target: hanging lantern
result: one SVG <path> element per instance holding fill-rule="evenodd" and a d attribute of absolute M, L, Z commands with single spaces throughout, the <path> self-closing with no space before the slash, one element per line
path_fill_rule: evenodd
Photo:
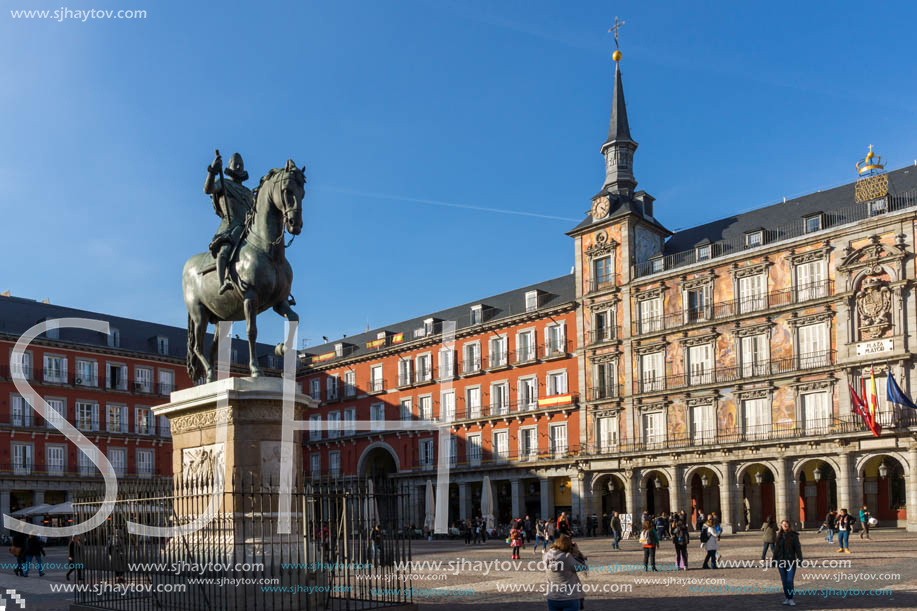
<path fill-rule="evenodd" d="M 654 484 L 657 489 L 659 489 L 662 487 L 662 483 L 661 479 L 657 476 L 654 481 Z"/>
<path fill-rule="evenodd" d="M 702 474 L 700 479 L 702 487 L 706 488 L 709 484 L 709 479 L 707 475 L 706 474 Z"/>
<path fill-rule="evenodd" d="M 764 477 L 762 471 L 759 471 L 755 473 L 754 477 L 756 484 L 760 485 L 764 482 Z"/>
<path fill-rule="evenodd" d="M 878 469 L 878 473 L 881 478 L 887 478 L 888 474 L 888 469 L 884 461 L 880 464 L 880 465 Z"/>
<path fill-rule="evenodd" d="M 607 484 L 607 489 L 610 493 L 611 492 L 615 490 L 615 484 L 613 479 L 609 479 L 608 483 Z"/>
<path fill-rule="evenodd" d="M 816 466 L 816 467 L 813 473 L 814 479 L 817 483 L 821 480 L 822 476 L 822 470 L 821 472 L 820 466 Z"/>

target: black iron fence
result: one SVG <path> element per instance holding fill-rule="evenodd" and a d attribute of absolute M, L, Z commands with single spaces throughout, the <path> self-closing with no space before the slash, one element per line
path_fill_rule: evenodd
<path fill-rule="evenodd" d="M 184 532 L 166 538 L 131 533 L 127 522 L 157 527 L 188 527 L 212 503 L 213 482 L 172 480 L 122 484 L 110 517 L 99 527 L 81 536 L 75 560 L 85 566 L 77 577 L 85 588 L 75 593 L 75 603 L 85 608 L 129 610 L 327 610 L 337 611 L 385 608 L 411 603 L 410 576 L 405 568 L 412 557 L 406 519 L 410 509 L 407 491 L 389 481 L 369 480 L 351 482 L 319 481 L 297 483 L 291 495 L 290 532 L 279 532 L 280 496 L 276 486 L 266 485 L 258 478 L 247 475 L 227 483 L 226 490 L 216 493 L 212 520 L 196 532 Z M 74 500 L 74 523 L 84 522 L 102 507 L 103 492 L 99 489 Z"/>

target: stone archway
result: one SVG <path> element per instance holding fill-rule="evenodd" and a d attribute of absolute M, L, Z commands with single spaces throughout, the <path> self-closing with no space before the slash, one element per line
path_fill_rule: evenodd
<path fill-rule="evenodd" d="M 909 467 L 904 458 L 894 453 L 864 455 L 857 463 L 857 475 L 862 485 L 862 497 L 854 500 L 855 506 L 849 508 L 850 513 L 856 516 L 861 507 L 865 505 L 872 516 L 878 520 L 880 526 L 905 526 L 907 521 L 907 478 L 910 472 Z"/>
<path fill-rule="evenodd" d="M 640 487 L 643 505 L 642 510 L 652 515 L 658 516 L 664 512 L 671 512 L 670 503 L 670 496 L 669 487 L 674 485 L 668 473 L 663 470 L 657 469 L 650 469 L 642 476 Z"/>
<path fill-rule="evenodd" d="M 601 531 L 607 527 L 608 519 L 615 510 L 622 516 L 628 512 L 625 481 L 621 475 L 610 473 L 598 474 L 593 483 L 593 500 L 595 512 L 600 518 Z"/>
<path fill-rule="evenodd" d="M 386 479 L 400 470 L 400 466 L 397 454 L 389 444 L 379 441 L 377 441 L 366 447 L 360 457 L 357 467 L 357 472 L 360 478 Z"/>
<path fill-rule="evenodd" d="M 802 527 L 816 527 L 823 522 L 825 516 L 829 511 L 838 509 L 837 478 L 838 469 L 831 461 L 821 458 L 814 458 L 801 461 L 794 470 L 794 477 L 797 484 L 799 511 L 799 522 Z"/>
<path fill-rule="evenodd" d="M 737 474 L 737 480 L 740 484 L 742 496 L 742 504 L 740 508 L 741 522 L 747 530 L 758 530 L 768 517 L 778 520 L 776 513 L 776 475 L 771 467 L 764 463 L 749 463 L 741 467 Z"/>

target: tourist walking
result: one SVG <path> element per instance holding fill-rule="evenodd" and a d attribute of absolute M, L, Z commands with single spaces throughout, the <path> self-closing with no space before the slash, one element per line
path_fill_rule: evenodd
<path fill-rule="evenodd" d="M 706 520 L 706 518 L 703 512 L 700 508 L 697 508 L 696 513 L 695 530 L 701 531 Z"/>
<path fill-rule="evenodd" d="M 370 536 L 372 552 L 372 560 L 373 566 L 380 566 L 382 559 L 383 539 L 383 535 L 380 524 L 376 524 Z"/>
<path fill-rule="evenodd" d="M 546 522 L 536 518 L 535 527 L 535 544 L 533 549 L 533 553 L 537 553 L 538 545 L 542 544 L 543 552 L 547 552 L 547 545 L 548 543 L 546 531 Z"/>
<path fill-rule="evenodd" d="M 572 531 L 570 521 L 566 513 L 567 512 L 562 512 L 557 520 L 556 527 L 556 532 L 557 536 L 566 534 L 572 536 Z"/>
<path fill-rule="evenodd" d="M 584 570 L 586 558 L 581 554 L 569 535 L 561 534 L 544 556 L 547 580 L 546 597 L 548 611 L 578 611 L 583 604 L 584 596 L 581 583 L 577 575 L 577 570 Z"/>
<path fill-rule="evenodd" d="M 549 544 L 553 545 L 556 539 L 556 527 L 555 522 L 553 518 L 545 520 L 545 533 Z"/>
<path fill-rule="evenodd" d="M 471 544 L 473 535 L 473 527 L 472 523 L 470 519 L 466 519 L 463 525 L 465 545 Z"/>
<path fill-rule="evenodd" d="M 789 520 L 783 520 L 776 538 L 774 557 L 780 576 L 785 597 L 783 604 L 791 606 L 796 606 L 793 598 L 795 573 L 799 563 L 803 560 L 798 534 L 793 529 Z"/>
<path fill-rule="evenodd" d="M 22 576 L 27 578 L 33 561 L 37 564 L 39 572 L 39 576 L 44 576 L 42 556 L 45 556 L 44 544 L 42 540 L 35 535 L 30 535 L 26 541 L 25 550 L 26 556 L 25 567 Z"/>
<path fill-rule="evenodd" d="M 772 560 L 775 555 L 775 546 L 777 534 L 777 527 L 774 519 L 770 516 L 768 516 L 763 525 L 761 530 L 763 531 L 763 545 L 761 558 L 762 562 L 766 560 L 767 552 L 770 548 Z"/>
<path fill-rule="evenodd" d="M 76 580 L 80 582 L 83 581 L 82 548 L 81 540 L 79 535 L 75 535 L 71 537 L 68 548 L 68 557 L 69 569 L 65 576 L 68 582 L 72 573 L 76 570 Z"/>
<path fill-rule="evenodd" d="M 525 541 L 526 543 L 531 542 L 534 538 L 534 533 L 533 524 L 531 519 L 529 515 L 525 515 L 524 525 Z"/>
<path fill-rule="evenodd" d="M 853 516 L 848 513 L 846 508 L 842 508 L 836 520 L 835 525 L 837 531 L 839 548 L 837 552 L 851 553 L 849 546 L 849 535 L 853 528 L 854 520 Z"/>
<path fill-rule="evenodd" d="M 523 522 L 520 520 L 516 520 L 513 524 L 513 526 L 510 531 L 509 538 L 509 543 L 512 549 L 512 559 L 520 559 L 520 549 L 524 544 L 525 534 L 523 528 Z"/>
<path fill-rule="evenodd" d="M 871 540 L 870 534 L 870 530 L 872 517 L 865 504 L 859 511 L 859 519 L 861 527 L 859 536 L 862 540 L 865 534 L 865 539 Z"/>
<path fill-rule="evenodd" d="M 718 569 L 717 560 L 717 556 L 719 548 L 719 541 L 715 529 L 716 528 L 712 515 L 702 527 L 700 536 L 701 546 L 706 552 L 706 556 L 703 565 L 703 569 Z"/>
<path fill-rule="evenodd" d="M 112 571 L 115 573 L 116 583 L 124 583 L 125 579 L 124 575 L 127 569 L 127 560 L 124 545 L 119 531 L 116 530 L 109 539 L 107 549 Z"/>
<path fill-rule="evenodd" d="M 620 549 L 619 544 L 622 537 L 622 525 L 620 517 L 617 511 L 614 511 L 611 520 L 611 527 L 613 539 L 612 547 L 616 550 Z"/>
<path fill-rule="evenodd" d="M 17 565 L 13 573 L 18 576 L 23 576 L 23 569 L 26 556 L 26 546 L 28 538 L 23 532 L 14 531 L 12 537 L 12 544 L 9 551 L 16 557 Z"/>
<path fill-rule="evenodd" d="M 690 538 L 686 524 L 679 519 L 672 530 L 672 539 L 676 552 L 676 569 L 687 570 L 688 557 L 687 552 L 687 547 L 690 542 Z"/>
<path fill-rule="evenodd" d="M 664 511 L 661 515 L 655 518 L 655 526 L 657 537 L 660 541 L 668 538 L 668 531 L 667 533 L 668 522 L 667 515 Z"/>
<path fill-rule="evenodd" d="M 834 537 L 836 524 L 837 514 L 835 511 L 831 510 L 826 515 L 822 525 L 819 529 L 819 533 L 823 530 L 827 530 L 826 542 L 830 543 L 834 543 Z"/>
<path fill-rule="evenodd" d="M 648 520 L 643 522 L 640 538 L 640 542 L 644 552 L 644 571 L 649 571 L 650 565 L 653 571 L 657 571 L 655 560 L 655 553 L 659 543 L 659 538 L 656 530 L 651 525 L 650 521 Z"/>

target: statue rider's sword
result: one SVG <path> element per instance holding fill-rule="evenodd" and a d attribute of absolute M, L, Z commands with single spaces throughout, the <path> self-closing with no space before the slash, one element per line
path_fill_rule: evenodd
<path fill-rule="evenodd" d="M 226 192 L 225 181 L 223 172 L 222 161 L 218 165 L 218 170 L 220 181 L 220 185 L 223 190 L 223 197 L 224 203 L 226 200 Z M 230 206 L 225 206 L 224 214 L 226 214 L 227 219 L 227 223 L 231 223 L 230 212 Z M 221 158 L 219 150 L 215 148 L 215 153 L 216 157 Z"/>

